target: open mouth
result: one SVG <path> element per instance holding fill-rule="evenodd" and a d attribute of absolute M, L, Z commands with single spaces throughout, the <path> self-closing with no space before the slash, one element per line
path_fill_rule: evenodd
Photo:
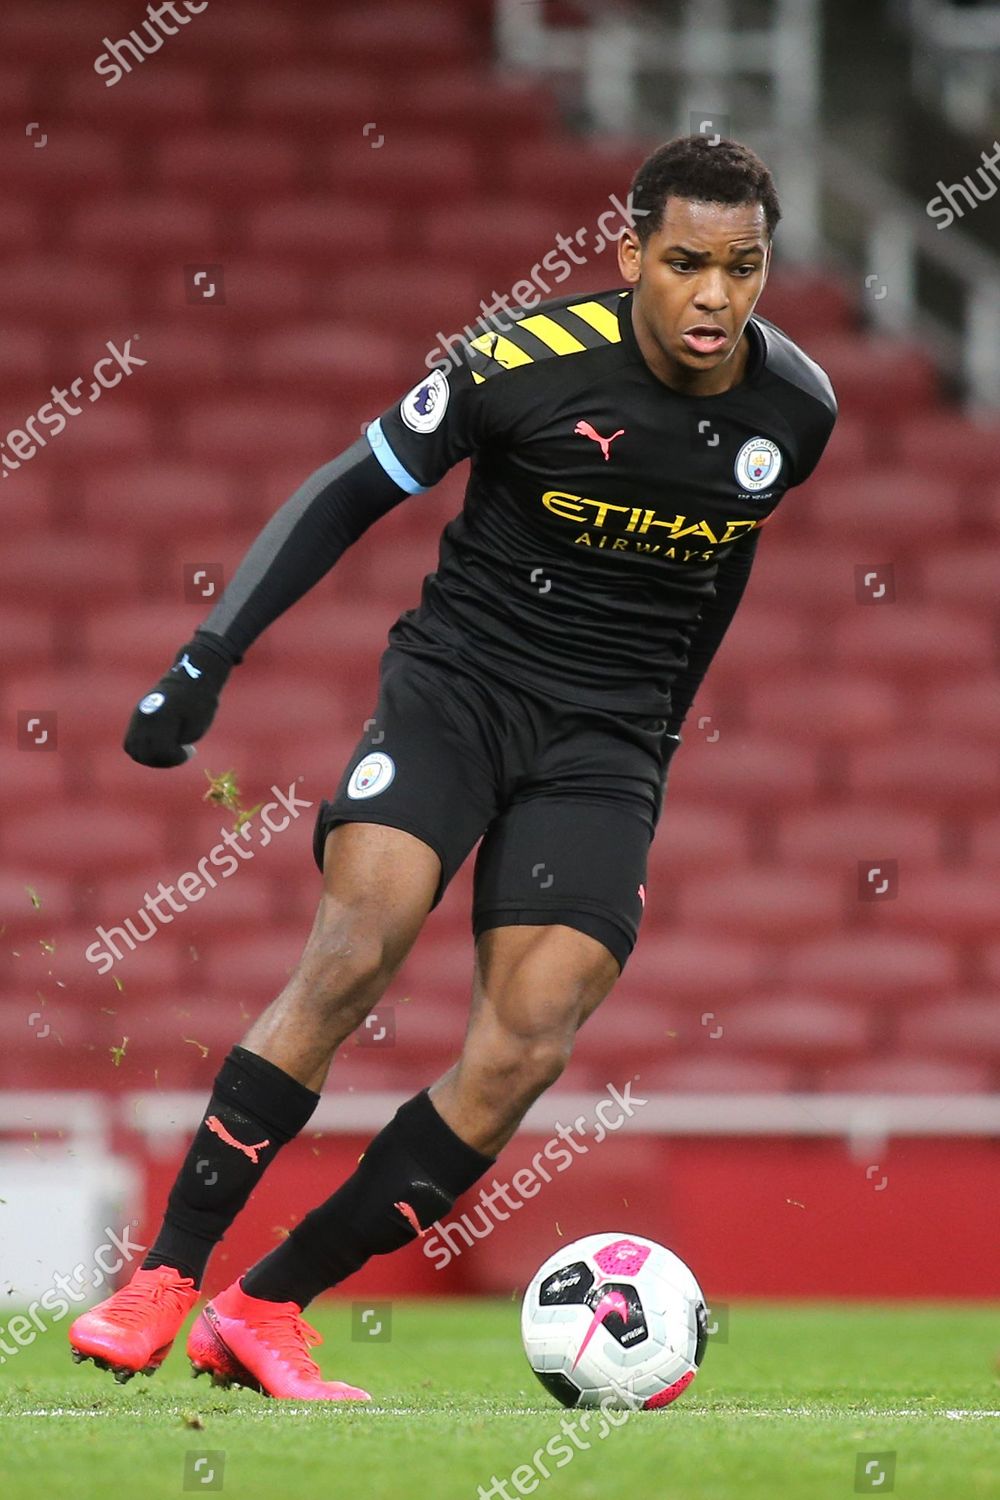
<path fill-rule="evenodd" d="M 685 345 L 695 353 L 706 355 L 717 352 L 727 344 L 728 336 L 724 330 L 715 325 L 697 325 L 685 331 L 682 336 Z"/>

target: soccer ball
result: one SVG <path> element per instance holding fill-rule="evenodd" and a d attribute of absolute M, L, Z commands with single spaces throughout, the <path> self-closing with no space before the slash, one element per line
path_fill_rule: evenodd
<path fill-rule="evenodd" d="M 543 1264 L 527 1288 L 521 1310 L 522 1341 L 531 1368 L 548 1391 L 565 1406 L 619 1410 L 651 1409 L 671 1404 L 693 1380 L 703 1356 L 708 1336 L 707 1310 L 703 1293 L 690 1269 L 672 1251 L 639 1236 L 608 1232 L 588 1236 L 558 1251 Z"/>

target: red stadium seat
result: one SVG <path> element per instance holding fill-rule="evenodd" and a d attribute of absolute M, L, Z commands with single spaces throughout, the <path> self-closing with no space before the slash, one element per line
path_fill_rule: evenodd
<path fill-rule="evenodd" d="M 1000 864 L 1000 814 L 994 814 L 981 819 L 974 819 L 970 835 L 970 861 L 974 868 L 984 867 L 984 871 L 996 871 Z"/>
<path fill-rule="evenodd" d="M 745 870 L 723 869 L 706 876 L 695 876 L 682 882 L 676 907 L 677 920 L 686 928 L 711 934 L 720 940 L 731 934 L 749 939 L 764 933 L 770 940 L 794 942 L 833 930 L 840 924 L 850 883 L 850 873 L 811 874 L 800 869 L 790 870 L 748 866 Z"/>
<path fill-rule="evenodd" d="M 407 200 L 418 183 L 425 202 L 441 198 L 449 202 L 471 200 L 483 184 L 479 154 L 471 141 L 443 137 L 439 131 L 394 133 L 390 124 L 388 145 L 372 149 L 378 137 L 373 129 L 365 138 L 363 127 L 356 125 L 348 141 L 338 138 L 325 150 L 322 170 L 333 191 L 342 194 L 350 192 L 384 201 Z M 422 301 L 422 292 L 415 302 Z"/>
<path fill-rule="evenodd" d="M 0 746 L 0 808 L 5 818 L 10 813 L 46 803 L 57 804 L 68 791 L 67 766 L 64 758 L 57 753 L 43 749 L 45 723 L 30 731 L 27 727 L 27 716 L 50 705 L 28 696 L 29 688 L 23 686 L 21 698 L 16 691 L 6 691 L 4 699 L 5 714 L 12 731 L 9 742 Z M 19 747 L 15 739 L 14 727 L 22 713 L 26 715 L 22 730 L 25 745 L 39 741 L 39 749 L 33 750 Z M 59 743 L 57 723 L 55 743 Z"/>
<path fill-rule="evenodd" d="M 743 1053 L 804 1065 L 818 1065 L 862 1057 L 870 1048 L 874 1036 L 870 1014 L 863 1005 L 825 999 L 806 991 L 732 1004 L 722 1000 L 711 1032 L 705 1028 L 691 1028 L 691 1042 L 709 1055 L 732 1053 Z"/>
<path fill-rule="evenodd" d="M 901 1051 L 929 1057 L 965 1057 L 980 1062 L 1000 1063 L 1000 1010 L 995 995 L 984 992 L 980 995 L 963 992 L 937 1004 L 924 1006 L 903 1013 L 899 1020 L 897 1045 Z"/>
<path fill-rule="evenodd" d="M 910 417 L 909 405 L 900 401 L 900 411 L 908 414 L 897 422 L 895 429 L 895 456 L 900 465 L 918 470 L 932 462 L 935 471 L 962 485 L 985 485 L 996 481 L 997 454 L 1000 449 L 1000 422 L 973 423 L 956 411 L 944 409 L 923 413 L 918 417 Z"/>
<path fill-rule="evenodd" d="M 872 799 L 891 798 L 897 806 L 918 808 L 935 807 L 943 811 L 972 810 L 981 806 L 984 800 L 1000 796 L 1000 769 L 995 752 L 986 745 L 968 745 L 956 737 L 944 738 L 939 732 L 914 739 L 901 740 L 887 745 L 858 748 L 848 754 L 847 784 L 851 796 Z"/>
<path fill-rule="evenodd" d="M 152 67 L 138 65 L 116 85 L 108 86 L 109 71 L 100 76 L 100 85 L 96 87 L 93 71 L 68 72 L 63 80 L 55 82 L 56 101 L 60 110 L 78 122 L 123 131 L 157 131 L 189 127 L 198 120 L 207 125 L 211 113 L 214 90 L 213 79 L 208 72 L 171 64 L 166 57 L 160 56 Z M 134 11 L 128 23 L 120 28 L 109 26 L 109 16 L 104 19 L 104 34 L 116 41 L 126 37 L 134 25 L 142 23 Z M 128 49 L 121 49 L 120 55 L 127 63 L 135 62 Z M 143 32 L 143 38 L 149 46 L 152 40 Z"/>
<path fill-rule="evenodd" d="M 970 538 L 966 543 L 929 552 L 918 560 L 924 595 L 943 605 L 950 605 L 992 613 L 995 619 L 999 616 L 996 585 L 995 559 L 992 552 Z"/>
<path fill-rule="evenodd" d="M 889 1056 L 833 1066 L 818 1077 L 816 1086 L 824 1093 L 905 1094 L 927 1095 L 985 1093 L 991 1089 L 991 1074 L 988 1066 L 926 1058 L 901 1058 Z"/>
<path fill-rule="evenodd" d="M 4 61 L 24 59 L 51 67 L 56 59 L 78 64 L 81 57 L 90 58 L 104 31 L 113 37 L 125 34 L 115 28 L 121 26 L 131 9 L 119 0 L 110 0 L 109 5 L 93 0 L 82 0 L 69 11 L 59 0 L 34 0 L 33 5 L 12 7 L 4 18 Z"/>
<path fill-rule="evenodd" d="M 831 617 L 857 606 L 856 571 L 858 564 L 858 545 L 818 543 L 815 534 L 800 534 L 796 525 L 794 538 L 786 535 L 785 520 L 800 522 L 802 509 L 799 504 L 799 492 L 795 491 L 782 504 L 774 519 L 775 530 L 761 540 L 753 568 L 753 588 L 775 602 L 797 610 L 808 609 L 814 619 L 818 612 Z M 810 514 L 819 510 L 832 521 L 836 513 L 834 506 L 827 507 L 819 477 L 808 486 L 811 500 L 804 508 Z"/>
<path fill-rule="evenodd" d="M 857 866 L 888 858 L 899 860 L 907 871 L 936 865 L 942 854 L 942 827 L 939 819 L 925 811 L 903 812 L 880 803 L 852 804 L 790 810 L 777 824 L 777 856 L 785 868 L 802 867 L 841 871 L 851 878 Z"/>
<path fill-rule="evenodd" d="M 795 1064 L 772 1058 L 765 1059 L 749 1056 L 688 1055 L 664 1060 L 643 1059 L 638 1068 L 640 1088 L 672 1094 L 709 1093 L 724 1095 L 751 1093 L 773 1094 L 791 1092 L 795 1087 L 798 1069 Z"/>
<path fill-rule="evenodd" d="M 296 401 L 263 392 L 259 395 L 222 398 L 201 402 L 184 414 L 181 436 L 188 456 L 202 462 L 230 461 L 249 464 L 291 457 L 313 467 L 331 453 L 338 451 L 335 418 L 329 403 Z"/>
<path fill-rule="evenodd" d="M 835 465 L 822 463 L 803 500 L 797 492 L 788 499 L 813 532 L 833 533 L 840 544 L 848 537 L 854 540 L 855 562 L 876 565 L 907 551 L 916 553 L 933 541 L 953 541 L 962 523 L 961 485 L 948 471 L 929 473 L 925 469 L 910 472 L 869 467 L 863 476 L 840 474 Z M 897 587 L 900 600 L 907 603 L 908 569 L 899 566 Z M 848 583 L 853 585 L 853 575 L 848 573 Z"/>
<path fill-rule="evenodd" d="M 668 934 L 653 928 L 641 933 L 619 983 L 622 992 L 673 1004 L 710 1010 L 723 997 L 741 997 L 757 993 L 767 978 L 767 955 L 761 944 L 729 937 L 723 942 L 707 942 L 704 933 L 677 932 Z M 651 888 L 646 900 L 651 920 L 663 920 L 656 892 Z"/>
<path fill-rule="evenodd" d="M 17 663 L 20 670 L 40 664 L 47 666 L 54 655 L 57 636 L 54 619 L 51 612 L 25 605 L 0 603 L 0 640 L 7 658 Z"/>
<path fill-rule="evenodd" d="M 315 263 L 329 272 L 341 264 L 352 266 L 358 262 L 359 246 L 364 245 L 366 256 L 385 259 L 396 245 L 398 234 L 396 212 L 391 205 L 359 200 L 349 194 L 337 199 L 328 194 L 316 197 L 297 195 L 291 197 L 271 200 L 263 207 L 251 208 L 247 218 L 247 246 L 249 250 L 274 257 L 287 256 L 300 265 Z"/>
<path fill-rule="evenodd" d="M 5 186 L 10 194 L 25 193 L 34 198 L 48 198 L 62 203 L 69 198 L 114 190 L 124 185 L 125 175 L 123 142 L 115 134 L 82 128 L 64 121 L 56 129 L 53 125 L 46 131 L 47 141 L 43 148 L 11 151 L 6 155 L 4 169 Z"/>
<path fill-rule="evenodd" d="M 421 71 L 419 75 L 407 72 L 393 92 L 401 114 L 405 116 L 409 128 L 436 129 L 446 135 L 465 136 L 495 149 L 499 142 L 510 143 L 512 139 L 531 140 L 551 130 L 557 112 L 552 92 L 542 81 L 516 76 L 501 78 L 490 76 L 480 66 Z"/>
<path fill-rule="evenodd" d="M 117 333 L 123 319 L 128 320 L 130 281 L 120 268 L 109 266 L 103 258 L 45 253 L 7 262 L 0 283 L 0 309 L 5 321 L 11 317 L 61 329 L 83 318 L 88 324 L 103 317 L 110 323 L 105 339 Z M 85 373 L 77 370 L 53 370 L 52 379 L 68 387 L 75 375 Z M 93 350 L 86 368 L 106 352 L 99 344 Z"/>
<path fill-rule="evenodd" d="M 29 118 L 27 114 L 33 86 L 33 76 L 30 68 L 1 66 L 0 71 L 0 118 L 22 121 Z"/>
<path fill-rule="evenodd" d="M 319 293 L 324 309 L 345 320 L 362 318 L 367 328 L 384 329 L 424 343 L 426 355 L 431 353 L 440 332 L 447 337 L 462 333 L 466 325 L 473 326 L 480 315 L 479 298 L 482 294 L 479 280 L 470 268 L 452 264 L 441 267 L 430 264 L 421 269 L 418 295 L 409 276 L 401 270 L 363 263 L 345 267 L 324 283 Z M 409 367 L 408 378 L 415 384 L 425 366 L 420 358 Z"/>
<path fill-rule="evenodd" d="M 960 964 L 958 947 L 940 939 L 863 931 L 852 931 L 784 947 L 774 954 L 782 984 L 806 987 L 818 994 L 845 999 L 858 999 L 876 1007 L 902 1005 L 939 998 L 959 982 Z"/>
<path fill-rule="evenodd" d="M 925 347 L 915 342 L 875 335 L 862 337 L 855 333 L 840 333 L 811 338 L 809 354 L 829 375 L 841 407 L 847 411 L 865 411 L 869 417 L 895 418 L 900 411 L 912 411 L 930 408 L 937 397 L 938 381 L 933 362 Z"/>
<path fill-rule="evenodd" d="M 422 372 L 413 370 L 404 344 L 389 332 L 380 333 L 356 324 L 312 322 L 299 326 L 287 326 L 276 333 L 259 335 L 254 345 L 252 372 L 259 378 L 280 381 L 284 389 L 304 387 L 315 394 L 329 392 L 342 383 L 351 383 L 357 395 L 364 391 L 376 412 L 394 398 L 400 397 Z"/>
<path fill-rule="evenodd" d="M 77 872 L 94 876 L 113 868 L 143 870 L 149 865 L 149 849 L 163 849 L 162 829 L 156 816 L 125 813 L 101 803 L 75 803 L 70 816 L 63 806 L 44 807 L 8 816 L 3 833 L 2 848 L 6 857 L 34 867 L 40 873 L 67 874 Z"/>
<path fill-rule="evenodd" d="M 195 257 L 188 263 L 206 271 L 207 280 L 194 287 L 194 272 L 189 279 L 183 267 L 175 263 L 157 274 L 144 294 L 156 312 L 178 326 L 234 335 L 241 345 L 251 340 L 257 327 L 282 326 L 286 319 L 304 316 L 313 310 L 310 283 L 306 272 L 289 257 L 241 255 L 227 255 L 221 265 L 221 282 L 208 255 Z M 189 299 L 197 290 L 212 294 L 213 305 L 190 304 Z M 146 284 L 154 274 L 152 269 L 143 275 Z M 220 295 L 225 301 L 214 301 Z"/>
<path fill-rule="evenodd" d="M 12 397 L 24 398 L 25 388 L 33 389 L 37 387 L 39 394 L 46 393 L 51 382 L 51 342 L 49 334 L 40 329 L 25 326 L 6 328 L 4 336 L 4 363 L 0 379 L 3 389 L 9 388 Z M 42 431 L 47 433 L 51 430 L 43 427 Z"/>
<path fill-rule="evenodd" d="M 745 721 L 748 731 L 771 734 L 775 739 L 812 744 L 819 742 L 854 745 L 896 738 L 902 720 L 904 696 L 893 682 L 877 681 L 859 669 L 852 673 L 812 672 L 762 681 L 745 695 Z"/>
<path fill-rule="evenodd" d="M 0 219 L 0 253 L 22 256 L 42 247 L 41 212 L 39 208 L 26 202 L 8 204 L 8 209 Z M 3 84 L 0 80 L 0 97 L 3 91 Z"/>
<path fill-rule="evenodd" d="M 114 262 L 156 261 L 172 264 L 181 256 L 195 263 L 212 259 L 210 252 L 220 241 L 214 204 L 195 197 L 164 195 L 102 197 L 101 203 L 81 204 L 71 212 L 67 230 L 70 241 L 87 253 L 108 257 Z M 148 332 L 144 321 L 143 336 Z"/>
<path fill-rule="evenodd" d="M 89 466 L 80 483 L 81 508 L 78 517 L 89 533 L 104 531 L 120 535 L 123 530 L 132 530 L 141 515 L 142 535 L 159 546 L 164 540 L 182 535 L 186 545 L 198 549 L 200 532 L 214 533 L 228 529 L 241 513 L 243 497 L 239 479 L 227 465 L 192 464 L 183 460 L 153 460 L 146 458 L 130 463 Z M 183 598 L 178 574 L 177 596 Z"/>
<path fill-rule="evenodd" d="M 944 937 L 952 941 L 973 943 L 990 938 L 1000 932 L 1000 893 L 996 871 L 944 867 L 932 870 L 911 871 L 904 866 L 896 899 L 888 900 L 873 907 L 873 916 L 883 925 L 896 931 Z"/>
<path fill-rule="evenodd" d="M 64 533 L 49 537 L 46 547 L 27 545 L 19 539 L 18 544 L 0 549 L 0 590 L 6 600 L 36 605 L 41 601 L 56 611 L 78 611 L 109 597 L 125 598 L 141 585 L 142 575 L 138 542 L 131 538 L 120 538 L 113 550 L 103 541 L 75 533 Z"/>
<path fill-rule="evenodd" d="M 16 867 L 12 864 L 0 871 L 0 908 L 4 940 L 16 947 L 18 942 L 52 937 L 55 932 L 74 918 L 77 904 L 74 884 L 68 877 L 48 875 L 41 879 L 37 868 L 29 859 Z"/>
<path fill-rule="evenodd" d="M 812 271 L 780 267 L 769 275 L 768 281 L 755 312 L 774 323 L 798 342 L 803 342 L 808 349 L 813 339 L 829 333 L 849 334 L 856 323 L 856 298 L 853 288 L 844 280 L 839 280 L 831 273 L 818 274 Z"/>
<path fill-rule="evenodd" d="M 919 726 L 923 732 L 937 733 L 942 725 L 963 742 L 981 742 L 995 746 L 1000 740 L 1000 687 L 995 678 L 982 674 L 968 673 L 955 680 L 926 685 L 925 692 L 911 699 L 909 715 L 911 726 Z"/>
<path fill-rule="evenodd" d="M 762 735 L 753 737 L 733 732 L 721 735 L 716 743 L 689 743 L 672 764 L 670 772 L 670 793 L 677 800 L 691 798 L 737 808 L 753 807 L 758 810 L 811 802 L 817 793 L 817 768 L 815 756 L 803 747 L 792 746 Z"/>
<path fill-rule="evenodd" d="M 291 192 L 305 187 L 301 152 L 296 145 L 268 131 L 245 126 L 240 128 L 176 133 L 158 141 L 154 149 L 152 171 L 155 180 L 171 190 L 208 193 L 216 201 L 259 201 L 259 196 Z"/>
<path fill-rule="evenodd" d="M 648 142 L 636 142 L 629 147 L 616 141 L 610 144 L 597 140 L 590 149 L 582 149 L 579 139 L 561 135 L 497 143 L 502 154 L 498 167 L 497 189 L 514 201 L 523 198 L 536 201 L 542 197 L 557 205 L 565 218 L 564 229 L 568 237 L 585 225 L 591 238 L 598 234 L 597 219 L 609 209 L 608 229 L 620 230 L 626 224 L 611 199 L 614 194 L 623 206 L 627 206 L 629 185 L 637 164 L 652 147 Z M 559 295 L 559 288 L 553 285 L 553 295 Z M 610 243 L 618 239 L 615 232 Z"/>
<path fill-rule="evenodd" d="M 428 64 L 473 64 L 476 59 L 477 33 L 472 24 L 472 13 L 468 7 L 434 3 L 430 0 L 415 0 L 411 3 L 387 0 L 377 8 L 340 10 L 319 22 L 314 33 L 316 45 L 333 48 L 338 59 L 366 72 L 391 71 L 407 76 L 413 71 L 423 74 Z"/>
<path fill-rule="evenodd" d="M 840 665 L 856 669 L 866 668 L 879 674 L 904 677 L 909 672 L 929 676 L 953 676 L 954 664 L 968 657 L 987 662 L 996 648 L 996 633 L 989 620 L 974 611 L 897 603 L 860 608 L 834 622 L 827 642 L 831 657 Z"/>
<path fill-rule="evenodd" d="M 731 863 L 742 864 L 751 857 L 750 823 L 747 817 L 736 810 L 720 809 L 667 796 L 655 842 L 650 851 L 650 868 L 649 890 L 653 889 L 658 873 L 670 881 L 678 871 L 686 876 L 702 871 L 721 872 Z"/>

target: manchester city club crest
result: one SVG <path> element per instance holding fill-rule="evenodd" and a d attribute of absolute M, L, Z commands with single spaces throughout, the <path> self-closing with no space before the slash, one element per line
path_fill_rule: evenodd
<path fill-rule="evenodd" d="M 373 752 L 366 755 L 355 768 L 350 778 L 347 788 L 347 795 L 353 799 L 365 799 L 385 791 L 394 779 L 395 767 L 393 759 L 383 752 Z"/>
<path fill-rule="evenodd" d="M 782 454 L 777 445 L 767 438 L 758 436 L 751 439 L 740 448 L 735 464 L 735 477 L 741 489 L 750 492 L 762 491 L 772 485 L 779 476 L 782 466 Z"/>

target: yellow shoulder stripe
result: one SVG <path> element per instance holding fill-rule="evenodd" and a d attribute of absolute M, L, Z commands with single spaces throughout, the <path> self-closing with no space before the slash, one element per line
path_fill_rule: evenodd
<path fill-rule="evenodd" d="M 526 329 L 559 355 L 583 351 L 586 346 L 552 318 L 544 314 L 536 314 L 519 319 L 517 327 Z"/>
<path fill-rule="evenodd" d="M 533 362 L 532 358 L 509 339 L 502 335 L 488 333 L 480 336 L 471 342 L 471 347 L 494 360 L 505 368 L 511 368 Z"/>
<path fill-rule="evenodd" d="M 571 304 L 567 309 L 581 318 L 611 342 L 620 342 L 621 334 L 616 314 L 596 301 L 586 301 L 578 304 Z"/>

